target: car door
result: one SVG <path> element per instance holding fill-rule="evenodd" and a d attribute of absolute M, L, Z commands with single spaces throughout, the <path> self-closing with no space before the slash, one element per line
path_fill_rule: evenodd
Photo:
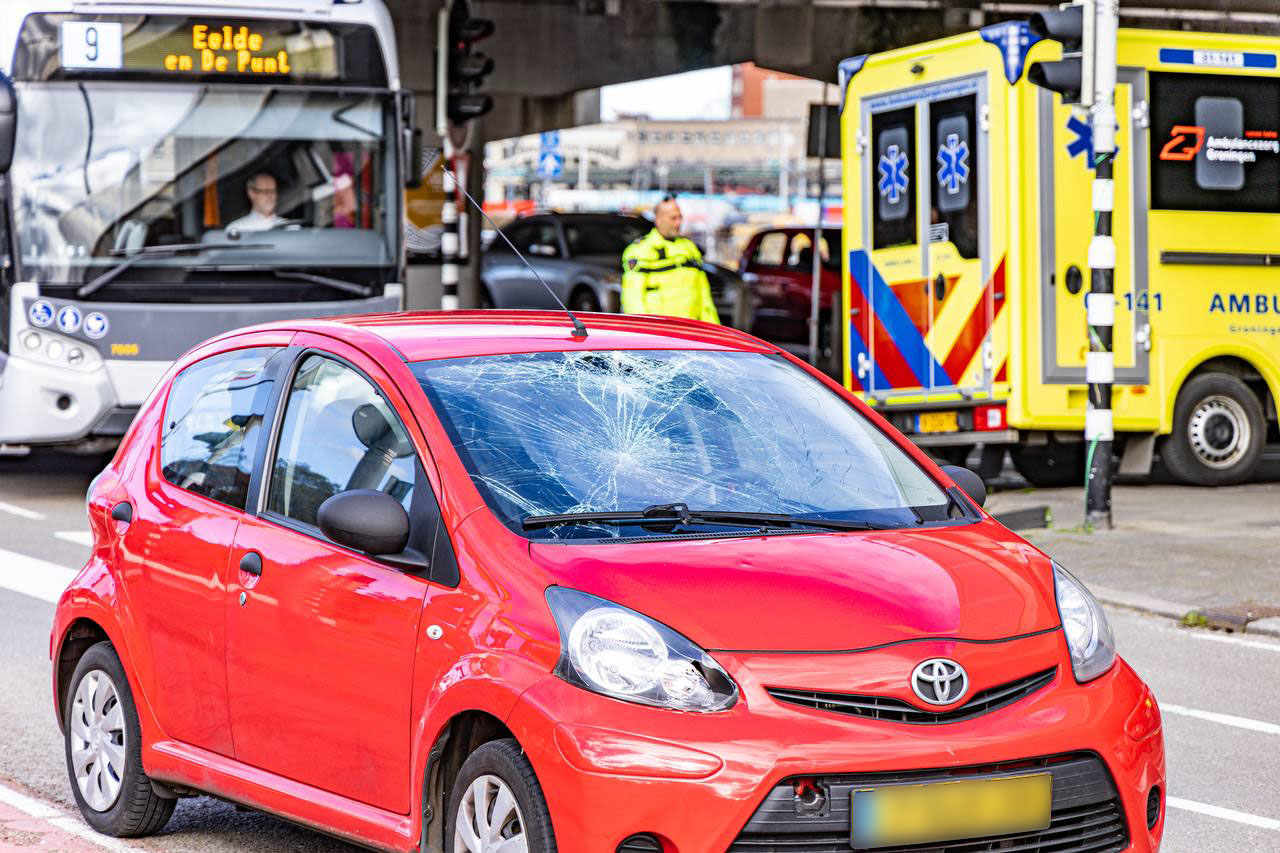
<path fill-rule="evenodd" d="M 332 354 L 310 351 L 300 357 L 283 391 L 279 426 L 262 467 L 258 514 L 241 523 L 232 550 L 233 581 L 228 587 L 227 688 L 236 759 L 242 763 L 385 810 L 408 813 L 410 783 L 410 711 L 417 640 L 429 580 L 421 574 L 398 569 L 330 542 L 317 527 L 317 510 L 327 497 L 352 488 L 378 489 L 400 499 L 413 519 L 412 545 L 422 537 L 425 521 L 436 531 L 430 485 L 386 384 L 373 364 L 349 362 Z"/>
<path fill-rule="evenodd" d="M 123 535 L 121 552 L 130 605 L 152 665 L 138 668 L 155 680 L 144 688 L 166 737 L 228 756 L 233 754 L 226 693 L 224 600 L 230 548 L 248 498 L 250 477 L 274 383 L 286 359 L 284 346 L 256 346 L 217 354 L 189 365 L 173 379 L 165 406 L 159 451 L 148 458 L 128 494 L 133 516 Z"/>

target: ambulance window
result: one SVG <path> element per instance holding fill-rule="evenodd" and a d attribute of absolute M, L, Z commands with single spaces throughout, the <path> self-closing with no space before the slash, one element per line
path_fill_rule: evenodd
<path fill-rule="evenodd" d="M 1280 79 L 1246 76 L 1151 72 L 1151 113 L 1152 208 L 1238 212 L 1280 212 Z"/>
<path fill-rule="evenodd" d="M 871 121 L 872 135 L 872 154 L 871 185 L 875 192 L 873 207 L 873 250 L 917 243 L 915 144 L 915 106 L 902 109 L 874 114 Z"/>
<path fill-rule="evenodd" d="M 973 132 L 976 122 L 976 95 L 968 95 L 957 98 L 933 102 L 929 108 L 931 144 L 933 155 L 931 166 L 932 194 L 930 240 L 938 242 L 952 241 L 961 257 L 977 258 L 979 248 L 978 169 L 977 147 Z"/>

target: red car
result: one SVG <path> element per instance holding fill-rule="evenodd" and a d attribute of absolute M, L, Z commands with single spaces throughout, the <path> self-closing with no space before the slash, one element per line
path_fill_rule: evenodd
<path fill-rule="evenodd" d="M 72 791 L 87 822 L 106 834 L 138 837 L 161 829 L 179 797 L 210 793 L 380 850 L 705 853 L 709 851 L 1156 851 L 1163 829 L 1165 768 L 1160 714 L 1150 690 L 1116 654 L 1105 615 L 1080 582 L 981 511 L 982 483 L 959 469 L 940 469 L 851 394 L 776 348 L 735 330 L 666 318 L 585 315 L 589 336 L 576 335 L 562 314 L 488 311 L 301 321 L 234 332 L 197 347 L 175 365 L 143 408 L 113 461 L 88 490 L 93 555 L 59 602 L 51 638 L 54 703 L 64 733 Z"/>
<path fill-rule="evenodd" d="M 767 340 L 785 342 L 808 342 L 811 307 L 814 228 L 787 227 L 763 230 L 753 235 L 745 247 L 739 263 L 739 273 L 749 288 L 752 300 L 751 333 Z M 837 227 L 824 227 L 820 242 L 819 287 L 819 326 L 824 348 L 829 337 L 832 297 L 841 290 L 841 230 Z"/>

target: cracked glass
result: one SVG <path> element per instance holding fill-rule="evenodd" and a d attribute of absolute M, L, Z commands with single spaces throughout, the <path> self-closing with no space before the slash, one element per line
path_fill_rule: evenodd
<path fill-rule="evenodd" d="M 477 488 L 498 518 L 530 538 L 557 539 L 628 537 L 671 532 L 671 526 L 576 522 L 523 532 L 522 521 L 536 515 L 639 511 L 655 505 L 682 503 L 694 511 L 781 513 L 811 518 L 864 521 L 891 527 L 947 518 L 948 496 L 910 457 L 838 395 L 784 359 L 764 354 L 709 351 L 586 351 L 482 356 L 419 362 L 413 368 Z M 680 527 L 692 533 L 703 529 L 696 523 Z"/>

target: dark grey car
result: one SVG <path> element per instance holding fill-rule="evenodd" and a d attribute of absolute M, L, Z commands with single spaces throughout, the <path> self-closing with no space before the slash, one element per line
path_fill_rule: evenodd
<path fill-rule="evenodd" d="M 519 218 L 503 229 L 503 233 L 561 299 L 574 310 L 619 312 L 621 307 L 621 254 L 631 242 L 647 234 L 653 227 L 649 220 L 639 216 L 583 213 L 545 213 Z M 487 244 L 482 263 L 483 307 L 548 309 L 557 307 L 552 297 L 502 239 L 497 236 Z M 705 265 L 714 300 L 724 323 L 729 324 L 733 316 L 733 301 L 739 291 L 736 273 L 709 263 Z"/>

